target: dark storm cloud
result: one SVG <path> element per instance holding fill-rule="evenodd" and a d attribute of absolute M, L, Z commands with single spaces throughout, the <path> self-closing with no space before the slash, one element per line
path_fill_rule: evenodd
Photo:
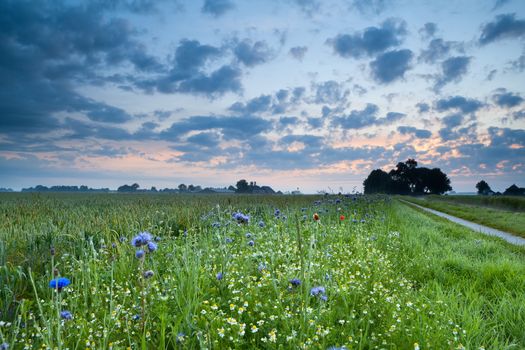
<path fill-rule="evenodd" d="M 125 64 L 140 73 L 160 72 L 163 66 L 152 56 L 148 54 L 144 47 L 136 38 L 136 30 L 124 19 L 104 16 L 108 4 L 95 2 L 82 5 L 67 5 L 63 3 L 12 1 L 0 1 L 0 87 L 0 132 L 9 134 L 5 137 L 20 139 L 20 133 L 35 134 L 43 134 L 63 128 L 64 124 L 57 116 L 62 112 L 83 114 L 93 121 L 109 123 L 123 123 L 134 118 L 122 109 L 85 97 L 75 91 L 75 87 L 80 83 L 103 84 L 110 80 L 100 73 Z M 138 1 L 125 4 L 139 6 L 147 3 Z"/>
<path fill-rule="evenodd" d="M 372 71 L 372 76 L 378 83 L 387 84 L 404 77 L 405 72 L 412 68 L 410 66 L 413 55 L 412 51 L 405 49 L 400 50 L 393 50 L 380 55 L 374 60 L 370 62 L 370 67 Z"/>
<path fill-rule="evenodd" d="M 332 80 L 319 83 L 313 84 L 313 89 L 315 92 L 315 96 L 313 101 L 318 104 L 341 104 L 345 103 L 349 94 L 349 90 L 345 89 L 343 84 Z"/>
<path fill-rule="evenodd" d="M 385 51 L 390 48 L 400 45 L 407 33 L 405 21 L 391 18 L 383 22 L 380 27 L 368 27 L 363 32 L 359 32 L 352 34 L 340 34 L 333 38 L 327 40 L 327 44 L 333 47 L 334 52 L 339 55 L 346 58 L 359 58 L 365 56 L 372 56 Z"/>
<path fill-rule="evenodd" d="M 219 59 L 225 54 L 225 49 L 205 44 L 201 44 L 198 40 L 192 40 L 184 39 L 180 41 L 171 64 L 171 69 L 164 74 L 157 75 L 156 79 L 143 79 L 139 78 L 134 81 L 135 86 L 148 92 L 155 90 L 167 94 L 176 92 L 203 95 L 207 97 L 214 98 L 222 95 L 228 92 L 238 92 L 242 90 L 241 80 L 242 72 L 238 67 L 230 65 L 224 65 L 209 73 L 205 69 L 206 65 Z"/>
<path fill-rule="evenodd" d="M 277 114 L 284 113 L 295 106 L 302 101 L 305 90 L 303 87 L 297 87 L 293 89 L 280 89 L 273 95 L 262 95 L 251 99 L 246 102 L 242 102 L 238 101 L 231 105 L 228 109 L 236 114 L 242 114 L 247 115 L 257 113 L 266 113 Z"/>
<path fill-rule="evenodd" d="M 463 137 L 467 137 L 471 139 L 477 139 L 476 128 L 477 127 L 476 123 L 471 123 L 470 125 L 466 125 L 467 122 L 463 114 L 457 113 L 446 116 L 440 120 L 444 126 L 439 131 L 439 135 L 443 141 L 447 141 L 456 140 Z M 465 126 L 461 128 L 457 128 L 461 126 Z"/>
<path fill-rule="evenodd" d="M 521 38 L 525 36 L 525 20 L 521 19 L 516 19 L 516 13 L 506 14 L 498 15 L 493 21 L 486 24 L 482 27 L 482 31 L 478 42 L 483 45 L 499 40 L 510 38 Z"/>
<path fill-rule="evenodd" d="M 472 57 L 462 56 L 447 58 L 441 65 L 442 71 L 440 75 L 436 79 L 434 87 L 437 90 L 441 89 L 445 85 L 451 82 L 459 82 L 468 71 L 468 67 Z"/>
<path fill-rule="evenodd" d="M 216 17 L 218 17 L 224 14 L 235 7 L 233 2 L 230 0 L 205 0 L 201 10 L 203 13 L 207 13 L 212 15 Z"/>
<path fill-rule="evenodd" d="M 523 103 L 524 99 L 518 94 L 515 94 L 511 92 L 508 92 L 505 88 L 501 88 L 496 90 L 496 92 L 492 97 L 493 101 L 500 107 L 510 108 L 515 107 Z"/>
<path fill-rule="evenodd" d="M 423 27 L 419 30 L 419 34 L 425 39 L 433 37 L 437 31 L 437 24 L 432 22 L 426 22 Z"/>
<path fill-rule="evenodd" d="M 221 140 L 220 134 L 216 132 L 203 132 L 190 136 L 185 140 L 189 143 L 197 144 L 202 146 L 211 147 L 217 147 L 219 144 Z"/>
<path fill-rule="evenodd" d="M 418 112 L 421 113 L 425 113 L 429 111 L 430 110 L 430 106 L 426 103 L 417 103 L 416 106 L 418 108 Z"/>
<path fill-rule="evenodd" d="M 393 0 L 350 0 L 349 3 L 351 9 L 357 9 L 361 14 L 366 15 L 378 15 L 382 13 Z"/>
<path fill-rule="evenodd" d="M 372 125 L 376 122 L 379 109 L 377 105 L 369 103 L 363 110 L 352 110 L 349 115 L 339 116 L 341 117 L 335 117 L 332 121 L 332 125 L 335 127 L 340 127 L 346 129 L 358 129 L 366 127 Z"/>
<path fill-rule="evenodd" d="M 261 95 L 261 96 L 251 99 L 246 104 L 241 102 L 237 102 L 230 106 L 229 109 L 230 111 L 242 114 L 251 114 L 256 113 L 267 112 L 270 110 L 272 103 L 272 96 L 268 95 Z"/>
<path fill-rule="evenodd" d="M 250 116 L 191 116 L 173 124 L 168 128 L 159 133 L 159 138 L 169 141 L 175 141 L 179 140 L 181 136 L 193 131 L 218 131 L 222 133 L 223 137 L 227 139 L 244 140 L 261 133 L 267 132 L 272 129 L 272 123 L 262 118 Z"/>
<path fill-rule="evenodd" d="M 454 96 L 450 97 L 437 100 L 435 105 L 436 109 L 440 112 L 446 111 L 452 109 L 457 109 L 464 113 L 473 113 L 483 107 L 483 103 L 475 99 L 471 99 L 460 96 Z"/>
<path fill-rule="evenodd" d="M 490 127 L 488 131 L 490 142 L 488 145 L 477 143 L 465 144 L 457 146 L 457 151 L 461 154 L 459 161 L 464 165 L 472 169 L 476 169 L 481 164 L 489 164 L 492 166 L 498 165 L 498 170 L 504 172 L 510 172 L 516 174 L 523 173 L 523 170 L 516 170 L 515 166 L 522 164 L 525 157 L 525 130 L 517 129 Z M 522 148 L 514 148 L 513 145 L 517 145 Z"/>
<path fill-rule="evenodd" d="M 434 63 L 439 60 L 445 58 L 451 51 L 454 48 L 461 47 L 458 43 L 450 41 L 445 41 L 441 38 L 437 38 L 430 41 L 428 48 L 422 51 L 417 60 L 427 63 Z"/>
<path fill-rule="evenodd" d="M 290 48 L 289 53 L 292 57 L 300 61 L 302 61 L 308 49 L 306 46 L 298 46 Z"/>
<path fill-rule="evenodd" d="M 511 1 L 509 0 L 496 0 L 492 9 L 492 11 L 494 11 L 502 7 Z"/>
<path fill-rule="evenodd" d="M 290 117 L 284 116 L 279 118 L 277 128 L 278 130 L 284 128 L 286 128 L 297 125 L 299 122 L 299 118 L 295 117 Z"/>
<path fill-rule="evenodd" d="M 525 110 L 519 110 L 521 111 L 517 111 L 513 113 L 513 118 L 514 120 L 518 120 L 525 119 Z"/>
<path fill-rule="evenodd" d="M 239 62 L 243 63 L 246 67 L 251 67 L 265 63 L 272 59 L 274 55 L 273 51 L 269 47 L 265 41 L 259 41 L 253 42 L 249 39 L 244 39 L 236 44 L 233 50 L 235 56 Z"/>
<path fill-rule="evenodd" d="M 297 6 L 306 14 L 310 16 L 315 12 L 319 10 L 320 6 L 320 2 L 317 0 L 291 0 L 291 2 Z"/>
<path fill-rule="evenodd" d="M 418 129 L 414 127 L 408 126 L 400 126 L 396 129 L 403 135 L 408 134 L 413 135 L 417 138 L 424 139 L 430 138 L 432 134 L 429 130 L 422 129 Z"/>
<path fill-rule="evenodd" d="M 336 128 L 351 129 L 359 129 L 375 125 L 389 125 L 404 118 L 406 115 L 402 113 L 392 112 L 388 112 L 386 116 L 382 118 L 377 117 L 379 110 L 377 105 L 369 103 L 363 110 L 352 110 L 349 114 L 332 118 L 332 126 Z"/>

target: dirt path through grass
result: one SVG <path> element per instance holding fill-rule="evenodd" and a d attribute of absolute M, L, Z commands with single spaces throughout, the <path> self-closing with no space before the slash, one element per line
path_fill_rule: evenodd
<path fill-rule="evenodd" d="M 416 204 L 405 200 L 399 199 L 400 202 L 413 206 L 453 222 L 469 228 L 477 232 L 480 232 L 487 235 L 496 236 L 503 239 L 512 244 L 521 245 L 525 245 L 525 239 L 511 234 L 506 232 L 502 231 L 486 226 L 462 219 L 445 213 Z"/>

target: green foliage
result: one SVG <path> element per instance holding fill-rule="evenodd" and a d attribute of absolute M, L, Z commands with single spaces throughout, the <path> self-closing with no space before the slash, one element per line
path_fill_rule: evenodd
<path fill-rule="evenodd" d="M 525 199 L 513 197 L 495 196 L 428 196 L 423 199 L 408 197 L 403 197 L 403 199 L 440 211 L 474 222 L 504 231 L 525 237 Z M 500 208 L 511 209 L 513 210 L 505 210 Z"/>
<path fill-rule="evenodd" d="M 0 250 L 3 259 L 0 271 L 0 322 L 0 343 L 7 342 L 14 348 L 133 348 L 153 349 L 202 348 L 311 348 L 346 347 L 350 349 L 414 349 L 416 345 L 423 349 L 524 348 L 525 342 L 522 328 L 525 318 L 525 251 L 427 216 L 385 197 L 260 196 L 107 194 L 4 194 L 0 201 Z M 157 251 L 137 260 L 130 238 L 144 229 L 160 238 Z M 53 272 L 71 279 L 71 285 L 58 292 L 48 287 Z M 232 213 L 239 211 L 251 216 L 250 223 L 239 225 L 232 218 Z M 327 300 L 310 294 L 311 287 L 324 286 Z M 70 310 L 73 320 L 60 319 L 61 310 Z M 152 278 L 141 278 L 146 268 L 155 272 Z M 293 277 L 301 280 L 299 287 L 289 283 Z M 319 213 L 320 221 L 312 220 L 313 213 Z M 220 271 L 223 279 L 215 278 Z"/>

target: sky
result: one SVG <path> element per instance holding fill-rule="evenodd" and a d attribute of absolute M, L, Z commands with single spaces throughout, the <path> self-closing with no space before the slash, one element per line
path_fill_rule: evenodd
<path fill-rule="evenodd" d="M 454 191 L 475 191 L 475 184 L 483 178 L 497 192 L 515 183 L 525 188 L 525 6 L 522 0 L 470 0 L 454 1 L 410 0 L 157 0 L 28 1 L 4 0 L 0 2 L 0 187 L 20 188 L 38 185 L 82 185 L 113 188 L 136 182 L 142 187 L 175 188 L 181 183 L 215 187 L 230 186 L 242 178 L 282 190 L 300 189 L 305 194 L 327 189 L 337 192 L 361 191 L 364 178 L 374 169 L 390 170 L 399 162 L 414 157 L 420 166 L 441 168 L 450 178 Z"/>

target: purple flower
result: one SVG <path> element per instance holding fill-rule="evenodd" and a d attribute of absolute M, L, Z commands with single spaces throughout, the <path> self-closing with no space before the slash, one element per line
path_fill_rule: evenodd
<path fill-rule="evenodd" d="M 70 311 L 65 310 L 60 312 L 60 317 L 65 320 L 70 320 L 74 317 L 73 316 Z"/>
<path fill-rule="evenodd" d="M 137 321 L 141 318 L 140 315 L 136 314 L 137 315 L 132 316 L 132 320 L 135 321 Z"/>
<path fill-rule="evenodd" d="M 51 288 L 60 290 L 65 287 L 71 284 L 71 283 L 69 279 L 64 277 L 59 277 L 61 278 L 57 278 L 50 281 L 49 286 Z"/>
<path fill-rule="evenodd" d="M 323 295 L 320 296 L 320 299 L 324 301 L 327 301 L 327 296 L 323 294 Z"/>
<path fill-rule="evenodd" d="M 135 254 L 136 258 L 140 259 L 144 257 L 145 253 L 144 250 L 140 249 L 138 250 L 137 250 Z"/>
<path fill-rule="evenodd" d="M 255 244 L 253 240 L 250 240 L 248 243 L 249 246 L 254 246 L 254 244 Z"/>
<path fill-rule="evenodd" d="M 9 344 L 7 342 L 3 342 L 5 343 L 0 344 L 0 350 L 8 350 L 9 348 Z"/>
<path fill-rule="evenodd" d="M 320 286 L 316 286 L 311 289 L 310 294 L 311 296 L 324 295 L 325 293 L 326 292 L 324 287 Z"/>
<path fill-rule="evenodd" d="M 277 218 L 280 214 L 280 210 L 279 209 L 275 209 L 274 214 Z"/>
<path fill-rule="evenodd" d="M 296 287 L 300 285 L 301 285 L 301 280 L 297 278 L 294 278 L 289 281 L 289 282 L 292 286 Z"/>
<path fill-rule="evenodd" d="M 265 225 L 264 221 L 260 220 L 262 221 L 259 221 L 258 225 L 260 225 L 258 226 L 262 228 L 266 226 Z"/>
<path fill-rule="evenodd" d="M 144 272 L 143 275 L 145 279 L 148 279 L 154 276 L 154 272 L 152 270 L 148 270 Z"/>
<path fill-rule="evenodd" d="M 234 240 L 230 238 L 226 238 L 225 241 L 227 243 L 232 243 L 233 241 Z"/>
<path fill-rule="evenodd" d="M 247 238 L 251 238 L 252 237 L 251 232 L 250 234 L 249 232 L 245 234 L 246 239 Z"/>
<path fill-rule="evenodd" d="M 154 242 L 148 242 L 147 246 L 149 251 L 149 252 L 153 252 L 157 250 L 157 244 Z"/>
<path fill-rule="evenodd" d="M 131 240 L 131 244 L 136 247 L 139 247 L 148 244 L 152 239 L 152 237 L 150 233 L 145 231 L 143 232 L 141 232 Z"/>
<path fill-rule="evenodd" d="M 237 213 L 233 213 L 233 217 L 237 222 L 241 224 L 245 224 L 249 223 L 250 217 L 249 215 L 245 215 L 240 212 L 235 212 Z"/>
<path fill-rule="evenodd" d="M 222 272 L 218 272 L 216 275 L 216 279 L 220 281 L 221 280 L 223 279 L 223 274 Z"/>

